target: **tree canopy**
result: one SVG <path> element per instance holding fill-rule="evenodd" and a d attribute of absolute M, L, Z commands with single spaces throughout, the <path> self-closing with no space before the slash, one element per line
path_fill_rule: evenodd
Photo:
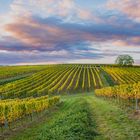
<path fill-rule="evenodd" d="M 116 60 L 115 63 L 122 66 L 132 66 L 134 63 L 134 59 L 129 55 L 119 55 Z"/>

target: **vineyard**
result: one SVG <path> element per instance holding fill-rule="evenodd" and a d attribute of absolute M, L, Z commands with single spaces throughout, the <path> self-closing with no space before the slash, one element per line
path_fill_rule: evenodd
<path fill-rule="evenodd" d="M 87 65 L 61 65 L 59 66 L 55 66 L 49 67 L 44 70 L 22 79 L 3 85 L 0 86 L 0 95 L 2 99 L 13 98 L 19 97 L 21 98 L 33 96 L 35 97 L 48 94 L 70 93 L 74 92 L 78 92 L 91 91 L 95 88 L 100 88 L 106 86 L 105 80 L 103 81 L 101 77 L 101 68 Z"/>
<path fill-rule="evenodd" d="M 95 90 L 95 95 L 99 97 L 102 97 L 106 99 L 116 100 L 118 104 L 125 106 L 128 106 L 132 108 L 133 109 L 134 109 L 138 110 L 140 107 L 139 101 L 140 97 L 140 82 L 133 84 L 125 84 L 117 86 L 109 87 L 107 87 L 100 89 Z"/>
<path fill-rule="evenodd" d="M 47 68 L 48 67 L 49 67 L 49 65 L 47 66 L 1 66 L 0 69 L 0 85 L 5 84 L 9 82 L 12 82 L 16 80 L 24 78 L 33 74 L 34 73 L 38 72 Z"/>
<path fill-rule="evenodd" d="M 83 64 L 63 64 L 59 65 L 52 65 L 36 66 L 0 67 L 0 113 L 0 120 L 1 132 L 15 124 L 20 121 L 22 126 L 22 119 L 30 118 L 32 122 L 32 118 L 40 116 L 41 112 L 44 112 L 50 108 L 60 103 L 60 95 L 63 99 L 63 95 L 74 95 L 77 93 L 84 93 L 86 94 L 91 93 L 97 97 L 101 97 L 101 98 L 114 101 L 121 105 L 130 106 L 135 106 L 137 110 L 139 106 L 140 92 L 140 67 L 121 67 L 110 65 L 105 65 Z M 89 118 L 84 118 L 87 120 Z"/>
<path fill-rule="evenodd" d="M 120 84 L 126 84 L 135 83 L 139 81 L 140 81 L 140 70 L 139 66 L 138 68 L 133 67 L 135 68 L 131 67 L 133 68 L 129 67 L 104 67 L 103 70 L 110 74 L 113 79 L 115 83 Z"/>
<path fill-rule="evenodd" d="M 123 106 L 129 106 L 130 108 L 138 110 L 140 106 L 139 107 L 140 91 L 140 73 L 140 69 L 138 68 L 128 68 L 120 67 L 122 68 L 116 67 L 111 67 L 113 68 L 108 67 L 104 67 L 103 70 L 110 74 L 114 81 L 114 83 L 118 84 L 120 85 L 105 87 L 101 89 L 96 89 L 95 91 L 95 95 L 99 97 L 102 97 L 106 99 L 110 99 L 114 101 L 114 100 L 119 104 Z"/>
<path fill-rule="evenodd" d="M 21 100 L 19 99 L 13 99 L 5 100 L 1 101 L 0 106 L 0 126 L 2 127 L 6 125 L 6 124 L 10 126 L 11 123 L 22 118 L 27 116 L 31 116 L 31 117 L 36 114 L 34 113 L 38 113 L 44 110 L 49 108 L 51 106 L 57 103 L 57 101 L 58 103 L 60 98 L 56 96 L 52 97 L 53 98 L 48 98 L 48 96 L 41 96 L 43 97 L 33 98 L 26 98 Z"/>
<path fill-rule="evenodd" d="M 48 94 L 56 94 L 65 93 L 70 94 L 68 93 L 85 92 L 90 92 L 101 88 L 110 86 L 115 85 L 133 83 L 137 83 L 140 79 L 140 68 L 121 68 L 117 67 L 105 66 L 90 65 L 86 64 L 87 65 L 73 64 L 69 65 L 56 65 L 48 66 L 41 68 L 42 66 L 39 67 L 40 71 L 22 79 L 11 82 L 0 86 L 0 95 L 1 99 L 15 98 L 19 98 L 32 97 L 30 96 L 36 97 Z"/>

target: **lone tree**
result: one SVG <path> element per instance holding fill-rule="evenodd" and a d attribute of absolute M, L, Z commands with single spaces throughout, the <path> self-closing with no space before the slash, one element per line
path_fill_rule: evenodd
<path fill-rule="evenodd" d="M 129 55 L 119 55 L 116 60 L 115 63 L 122 66 L 132 66 L 134 63 L 134 59 Z"/>

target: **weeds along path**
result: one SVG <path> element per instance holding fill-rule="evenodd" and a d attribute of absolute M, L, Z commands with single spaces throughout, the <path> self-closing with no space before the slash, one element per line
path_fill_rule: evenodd
<path fill-rule="evenodd" d="M 91 109 L 92 107 L 93 118 L 96 122 L 96 129 L 99 135 L 94 139 L 96 140 L 140 140 L 140 122 L 129 117 L 128 116 L 125 111 L 121 109 L 112 103 L 109 102 L 95 97 L 88 97 L 88 104 L 89 102 Z"/>

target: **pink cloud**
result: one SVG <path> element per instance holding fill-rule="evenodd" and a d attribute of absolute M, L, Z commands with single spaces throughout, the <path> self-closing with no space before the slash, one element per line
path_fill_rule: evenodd
<path fill-rule="evenodd" d="M 81 7 L 77 4 L 75 0 L 41 0 L 37 1 L 29 0 L 14 0 L 12 4 L 11 5 L 12 13 L 19 16 L 21 15 L 25 15 L 38 14 L 43 17 L 56 16 L 57 16 L 73 21 L 79 21 L 76 19 L 83 20 L 89 20 L 98 21 L 99 19 L 93 13 L 93 12 L 88 9 L 85 9 Z"/>
<path fill-rule="evenodd" d="M 140 0 L 118 0 L 120 1 L 109 0 L 109 2 L 107 4 L 108 9 L 115 10 L 117 10 L 125 14 L 131 18 L 135 20 L 140 22 Z"/>

